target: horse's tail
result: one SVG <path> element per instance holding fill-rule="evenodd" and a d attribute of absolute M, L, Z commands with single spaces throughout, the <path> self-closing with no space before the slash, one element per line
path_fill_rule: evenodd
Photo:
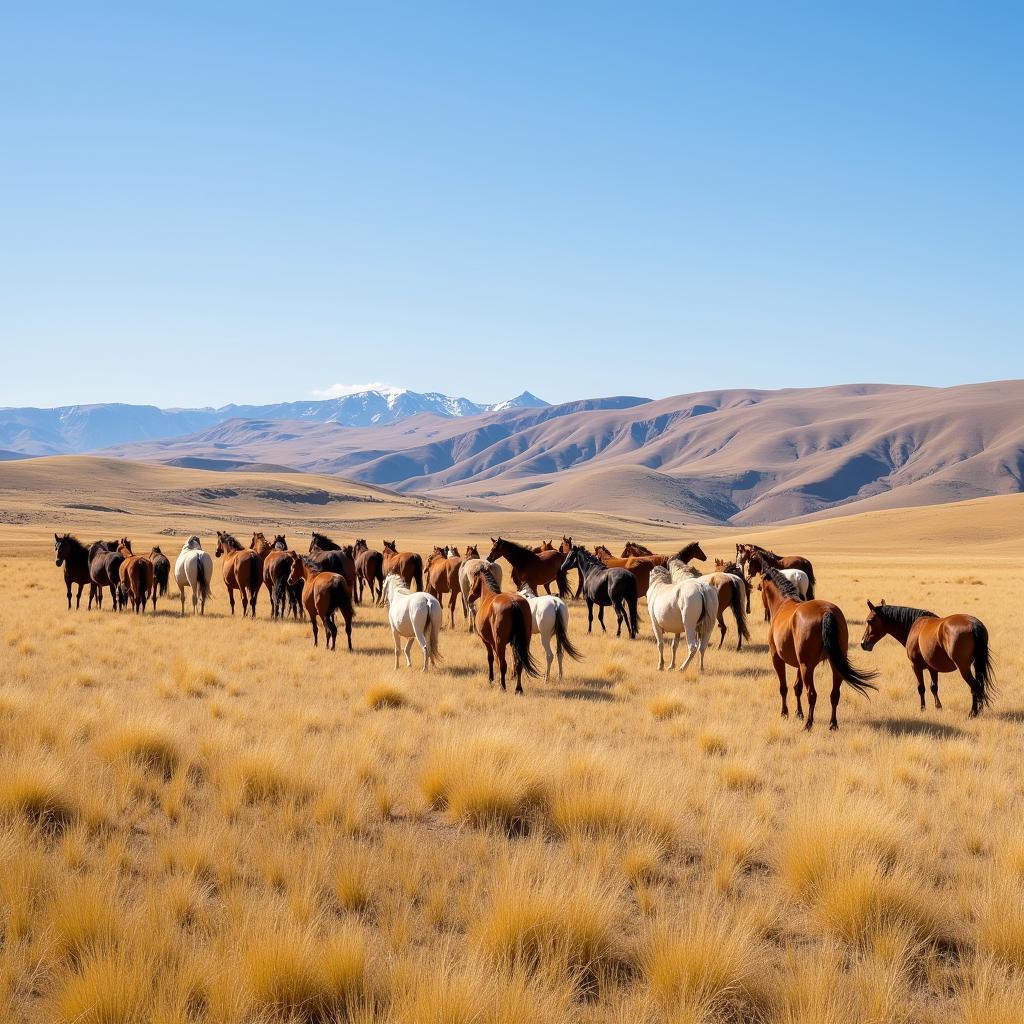
<path fill-rule="evenodd" d="M 739 585 L 734 584 L 731 602 L 731 606 L 739 633 L 742 639 L 749 640 L 750 635 L 745 612 L 745 584 L 741 582 Z"/>
<path fill-rule="evenodd" d="M 154 566 L 154 575 L 155 585 L 160 596 L 166 596 L 168 588 L 169 580 L 170 566 L 169 562 L 162 562 Z"/>
<path fill-rule="evenodd" d="M 196 585 L 199 591 L 200 598 L 204 601 L 208 599 L 210 595 L 210 580 L 207 575 L 206 570 L 205 559 L 201 557 L 196 560 Z"/>
<path fill-rule="evenodd" d="M 714 591 L 708 584 L 704 583 L 698 587 L 702 603 L 701 612 L 696 624 L 697 633 L 702 642 L 706 643 L 710 637 L 717 619 L 717 609 L 712 609 L 708 599 Z"/>
<path fill-rule="evenodd" d="M 413 577 L 415 580 L 417 585 L 417 589 L 420 593 L 424 591 L 423 574 L 423 565 L 422 558 L 417 555 L 413 563 L 414 567 Z"/>
<path fill-rule="evenodd" d="M 638 635 L 639 630 L 638 621 L 638 597 L 637 586 L 635 577 L 630 572 L 631 583 L 627 590 L 626 599 L 629 615 L 629 621 L 631 637 L 635 639 Z"/>
<path fill-rule="evenodd" d="M 972 624 L 972 631 L 974 642 L 973 673 L 977 682 L 981 704 L 986 707 L 990 707 L 992 698 L 996 696 L 998 691 L 995 686 L 995 674 L 991 662 L 991 656 L 989 646 L 989 636 L 987 627 L 976 618 Z"/>
<path fill-rule="evenodd" d="M 351 624 L 355 614 L 351 592 L 347 582 L 344 577 L 339 575 L 331 584 L 330 592 L 329 615 L 336 610 L 341 610 L 345 621 L 348 644 L 349 649 L 352 650 L 351 633 Z"/>
<path fill-rule="evenodd" d="M 521 669 L 527 676 L 536 678 L 540 674 L 530 651 L 529 638 L 527 631 L 527 622 L 532 613 L 524 601 L 512 605 L 512 617 L 510 643 L 513 652 L 514 668 L 517 674 Z"/>
<path fill-rule="evenodd" d="M 556 617 L 553 631 L 557 649 L 577 661 L 582 660 L 582 653 L 572 644 L 567 633 L 568 619 L 568 610 L 564 605 L 556 609 Z"/>
<path fill-rule="evenodd" d="M 444 615 L 443 607 L 438 604 L 435 615 L 435 606 L 429 606 L 428 622 L 427 643 L 429 660 L 434 663 L 440 663 L 443 659 L 439 648 L 441 627 Z"/>
<path fill-rule="evenodd" d="M 874 671 L 859 671 L 850 664 L 846 651 L 839 641 L 839 623 L 833 612 L 827 610 L 822 617 L 822 643 L 827 659 L 834 670 L 851 686 L 866 697 L 868 689 L 878 690 L 870 681 L 879 674 Z"/>
<path fill-rule="evenodd" d="M 275 617 L 279 615 L 283 618 L 285 613 L 285 607 L 287 595 L 287 573 L 278 572 L 273 581 L 272 598 L 272 610 Z"/>
<path fill-rule="evenodd" d="M 558 595 L 560 599 L 564 600 L 569 593 L 568 579 L 567 574 L 559 570 L 556 577 L 558 590 Z"/>
<path fill-rule="evenodd" d="M 815 589 L 816 583 L 813 566 L 810 562 L 807 562 L 807 568 L 806 572 L 808 580 L 807 600 L 815 600 Z"/>

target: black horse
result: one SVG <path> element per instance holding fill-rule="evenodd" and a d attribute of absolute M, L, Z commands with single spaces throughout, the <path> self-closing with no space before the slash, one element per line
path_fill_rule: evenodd
<path fill-rule="evenodd" d="M 593 605 L 598 604 L 598 620 L 602 630 L 606 631 L 603 616 L 603 607 L 614 606 L 618 627 L 616 635 L 620 636 L 624 622 L 630 639 L 634 639 L 638 632 L 637 605 L 637 580 L 633 573 L 624 568 L 608 568 L 582 546 L 573 546 L 561 567 L 562 575 L 575 566 L 583 577 L 583 593 L 588 609 L 588 633 L 592 632 L 593 614 Z"/>
<path fill-rule="evenodd" d="M 83 588 L 88 584 L 90 588 L 88 607 L 90 607 L 98 592 L 89 572 L 89 549 L 68 532 L 62 535 L 55 534 L 54 554 L 56 567 L 62 567 L 65 581 L 68 606 L 68 610 L 71 609 L 73 585 L 77 584 L 76 609 L 80 608 L 80 604 Z"/>
<path fill-rule="evenodd" d="M 325 535 L 314 531 L 309 548 L 309 556 L 316 564 L 319 570 L 338 573 L 344 577 L 356 602 L 361 603 L 357 588 L 353 546 L 341 546 Z"/>
<path fill-rule="evenodd" d="M 154 589 L 161 596 L 166 596 L 168 588 L 171 566 L 168 558 L 162 552 L 159 546 L 154 546 L 148 557 L 153 565 L 154 575 Z"/>
<path fill-rule="evenodd" d="M 96 590 L 96 606 L 101 609 L 104 588 L 109 588 L 111 599 L 111 610 L 116 612 L 127 604 L 127 592 L 123 590 L 120 581 L 120 568 L 125 556 L 117 551 L 117 542 L 96 541 L 89 549 L 88 558 L 89 571 L 92 583 Z"/>

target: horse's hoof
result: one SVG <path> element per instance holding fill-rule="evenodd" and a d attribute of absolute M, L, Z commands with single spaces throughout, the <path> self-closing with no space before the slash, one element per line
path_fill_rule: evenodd
<path fill-rule="evenodd" d="M 796 716 L 797 720 L 802 721 L 803 721 L 805 717 L 803 712 L 802 711 L 798 711 Z"/>
<path fill-rule="evenodd" d="M 781 717 L 784 719 L 788 719 L 789 715 L 788 710 L 783 710 L 781 713 Z"/>
<path fill-rule="evenodd" d="M 830 731 L 838 731 L 838 723 L 830 723 L 829 727 Z"/>
<path fill-rule="evenodd" d="M 804 728 L 805 731 L 811 731 L 813 727 L 813 720 L 808 720 L 805 725 Z"/>

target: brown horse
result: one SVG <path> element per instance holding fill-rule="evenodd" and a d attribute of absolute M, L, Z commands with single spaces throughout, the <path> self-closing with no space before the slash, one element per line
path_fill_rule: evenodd
<path fill-rule="evenodd" d="M 745 608 L 746 615 L 749 615 L 751 611 L 751 592 L 754 587 L 754 580 L 745 574 L 742 567 L 736 562 L 727 562 L 725 559 L 715 558 L 715 568 L 716 572 L 725 573 L 739 577 L 744 582 L 746 599 Z"/>
<path fill-rule="evenodd" d="M 503 556 L 509 563 L 512 569 L 512 580 L 517 590 L 524 585 L 529 585 L 534 592 L 539 594 L 539 589 L 542 585 L 550 595 L 552 582 L 557 584 L 558 595 L 564 599 L 567 593 L 567 579 L 561 567 L 564 557 L 556 550 L 536 552 L 515 542 L 498 537 L 491 538 L 492 547 L 486 561 L 495 561 Z"/>
<path fill-rule="evenodd" d="M 369 549 L 365 539 L 357 539 L 353 547 L 355 568 L 358 586 L 357 602 L 361 603 L 364 590 L 364 586 L 368 586 L 370 591 L 371 603 L 378 604 L 383 594 L 383 556 L 380 551 Z"/>
<path fill-rule="evenodd" d="M 523 694 L 522 679 L 523 673 L 534 679 L 540 674 L 529 650 L 533 624 L 531 608 L 527 600 L 519 594 L 503 593 L 489 570 L 482 568 L 476 574 L 472 583 L 471 598 L 476 604 L 476 631 L 487 650 L 489 682 L 494 683 L 494 660 L 498 660 L 501 690 L 506 691 L 507 662 L 506 649 L 511 645 L 513 657 L 513 674 L 516 680 L 516 694 Z"/>
<path fill-rule="evenodd" d="M 327 637 L 324 649 L 336 650 L 337 627 L 334 619 L 335 612 L 340 609 L 345 620 L 348 649 L 352 650 L 352 621 L 355 614 L 350 590 L 347 582 L 341 574 L 319 569 L 319 564 L 310 557 L 290 551 L 291 566 L 288 582 L 293 585 L 303 582 L 303 604 L 311 622 L 314 646 L 318 646 L 318 634 L 317 617 L 322 620 Z"/>
<path fill-rule="evenodd" d="M 459 582 L 459 570 L 464 560 L 457 553 L 457 549 L 452 546 L 443 547 L 435 546 L 428 560 L 426 574 L 427 578 L 426 591 L 441 600 L 445 593 L 449 595 L 448 606 L 450 617 L 450 627 L 454 628 L 455 613 L 456 605 L 461 598 L 461 590 Z M 469 615 L 463 602 L 464 619 Z M 455 555 L 449 555 L 448 551 L 454 551 Z"/>
<path fill-rule="evenodd" d="M 157 593 L 161 596 L 166 596 L 168 588 L 171 565 L 169 560 L 162 552 L 159 546 L 153 546 L 148 557 L 153 566 L 155 594 Z"/>
<path fill-rule="evenodd" d="M 673 555 L 666 556 L 653 554 L 619 557 L 613 556 L 610 550 L 604 545 L 596 545 L 595 550 L 596 557 L 608 568 L 626 568 L 636 577 L 638 597 L 645 597 L 649 588 L 651 571 L 655 566 L 666 565 L 671 560 L 677 560 L 685 565 L 691 558 L 707 559 L 697 542 L 692 542 Z M 631 543 L 627 547 L 642 547 Z"/>
<path fill-rule="evenodd" d="M 656 554 L 643 545 L 629 540 L 625 546 L 621 558 L 639 557 L 654 558 L 657 565 L 666 565 L 671 560 L 677 560 L 685 564 L 694 559 L 701 561 L 706 561 L 707 557 L 698 541 L 691 542 L 682 548 L 676 554 L 662 555 Z"/>
<path fill-rule="evenodd" d="M 124 606 L 120 584 L 120 566 L 125 558 L 117 549 L 117 542 L 96 541 L 89 549 L 89 570 L 91 579 L 96 588 L 97 607 L 101 608 L 104 588 L 110 588 L 111 610 L 116 612 Z"/>
<path fill-rule="evenodd" d="M 535 546 L 531 549 L 533 552 L 538 554 L 545 551 L 551 551 L 555 550 L 554 546 L 551 540 L 541 541 L 539 545 Z"/>
<path fill-rule="evenodd" d="M 288 581 L 291 569 L 291 558 L 284 535 L 275 535 L 274 541 L 266 545 L 265 553 L 261 550 L 263 545 L 258 549 L 251 545 L 260 553 L 263 560 L 263 582 L 269 594 L 272 618 L 284 618 L 286 610 L 285 606 L 295 591 L 290 591 Z M 301 608 L 301 589 L 296 603 L 294 599 L 290 602 L 290 609 L 297 618 L 297 608 Z M 257 536 L 262 537 L 262 535 L 254 535 L 254 543 Z"/>
<path fill-rule="evenodd" d="M 424 591 L 423 572 L 423 559 L 419 554 L 407 551 L 401 552 L 397 549 L 397 544 L 395 540 L 390 541 L 384 540 L 383 545 L 383 572 L 385 576 L 393 573 L 400 576 L 411 591 L 412 581 L 416 582 L 418 591 Z"/>
<path fill-rule="evenodd" d="M 813 566 L 809 559 L 798 555 L 783 556 L 757 545 L 736 543 L 736 561 L 740 566 L 744 566 L 750 576 L 760 573 L 763 565 L 776 569 L 799 569 L 807 574 L 809 583 L 807 595 L 807 600 L 814 600 L 816 582 Z"/>
<path fill-rule="evenodd" d="M 984 707 L 989 707 L 996 693 L 990 655 L 988 630 L 980 620 L 968 614 L 957 614 L 941 617 L 930 611 L 897 605 L 875 604 L 868 600 L 869 611 L 861 644 L 862 649 L 870 652 L 881 637 L 889 635 L 904 645 L 918 683 L 921 711 L 925 711 L 925 694 L 924 671 L 929 671 L 935 708 L 941 709 L 938 691 L 938 676 L 940 672 L 958 671 L 971 690 L 972 702 L 970 717 L 976 717 Z"/>
<path fill-rule="evenodd" d="M 788 717 L 786 665 L 797 668 L 798 674 L 794 689 L 797 705 L 797 718 L 804 718 L 800 695 L 805 686 L 808 693 L 808 714 L 805 729 L 813 728 L 814 710 L 817 696 L 814 684 L 814 670 L 822 661 L 827 661 L 832 669 L 831 709 L 830 730 L 838 729 L 837 713 L 842 681 L 867 696 L 867 689 L 877 689 L 870 681 L 878 673 L 857 671 L 850 663 L 847 656 L 848 626 L 842 610 L 830 602 L 819 600 L 801 601 L 795 586 L 778 571 L 768 565 L 762 568 L 762 587 L 771 611 L 768 640 L 773 665 L 779 678 L 783 717 Z"/>
<path fill-rule="evenodd" d="M 54 555 L 56 567 L 62 567 L 66 586 L 68 609 L 71 610 L 72 587 L 77 584 L 78 588 L 76 602 L 76 609 L 80 608 L 80 602 L 83 589 L 86 585 L 90 585 L 90 593 L 87 607 L 91 608 L 92 601 L 98 592 L 90 573 L 89 550 L 70 533 L 59 535 L 55 533 Z"/>
<path fill-rule="evenodd" d="M 718 571 L 699 577 L 712 586 L 718 593 L 718 610 L 717 621 L 720 632 L 719 650 L 723 646 L 727 628 L 724 617 L 727 608 L 731 608 L 735 621 L 738 635 L 736 651 L 742 650 L 743 639 L 750 640 L 750 635 L 744 608 L 747 599 L 747 585 L 741 574 Z"/>
<path fill-rule="evenodd" d="M 136 556 L 131 553 L 130 543 L 125 537 L 119 545 L 118 550 L 124 557 L 119 570 L 120 583 L 127 592 L 129 601 L 134 612 L 139 613 L 144 612 L 148 601 L 152 599 L 153 611 L 156 612 L 157 596 L 152 562 L 145 556 Z"/>
<path fill-rule="evenodd" d="M 232 616 L 235 612 L 234 590 L 240 590 L 243 606 L 243 618 L 251 607 L 253 618 L 256 613 L 256 604 L 259 590 L 262 585 L 262 560 L 256 550 L 243 548 L 238 540 L 226 532 L 217 531 L 218 542 L 215 551 L 215 558 L 225 557 L 222 566 L 222 576 L 228 592 Z"/>
<path fill-rule="evenodd" d="M 343 547 L 325 535 L 313 532 L 308 554 L 322 570 L 339 573 L 345 578 L 351 594 L 358 600 L 356 589 L 356 573 L 353 548 L 349 546 Z"/>

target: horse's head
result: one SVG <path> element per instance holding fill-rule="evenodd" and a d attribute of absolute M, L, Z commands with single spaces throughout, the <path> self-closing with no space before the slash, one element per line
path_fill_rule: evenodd
<path fill-rule="evenodd" d="M 760 574 L 763 572 L 765 565 L 764 561 L 759 555 L 748 548 L 745 552 L 745 562 L 747 570 L 752 576 Z M 744 564 L 741 560 L 740 565 Z"/>
<path fill-rule="evenodd" d="M 440 557 L 444 558 L 447 557 L 447 548 L 442 546 L 434 545 L 431 553 L 428 557 L 428 562 L 431 561 L 435 558 Z"/>
<path fill-rule="evenodd" d="M 477 545 L 473 544 L 466 545 L 466 558 L 478 558 L 480 557 Z"/>
<path fill-rule="evenodd" d="M 214 554 L 216 558 L 220 558 L 228 549 L 226 541 L 227 534 L 221 531 L 217 531 L 217 543 Z"/>
<path fill-rule="evenodd" d="M 183 546 L 183 550 L 188 549 L 201 550 L 201 541 L 198 535 L 191 535 L 187 540 Z"/>
<path fill-rule="evenodd" d="M 459 550 L 455 545 L 449 545 L 447 549 L 447 557 L 451 558 L 456 557 L 461 557 Z"/>
<path fill-rule="evenodd" d="M 563 573 L 574 567 L 578 568 L 582 571 L 584 567 L 584 562 L 582 556 L 583 549 L 579 546 L 573 546 L 564 560 L 561 569 Z"/>
<path fill-rule="evenodd" d="M 488 561 L 494 561 L 501 556 L 505 549 L 504 542 L 500 536 L 497 538 L 490 538 L 492 543 L 492 547 L 486 559 Z"/>
<path fill-rule="evenodd" d="M 369 551 L 367 541 L 364 539 L 357 539 L 353 546 L 353 550 L 354 554 L 358 554 L 364 551 Z"/>
<path fill-rule="evenodd" d="M 64 560 L 70 555 L 72 548 L 70 541 L 70 535 L 66 534 L 62 536 L 54 533 L 55 543 L 54 547 L 55 555 L 55 565 L 58 567 L 62 566 Z"/>
<path fill-rule="evenodd" d="M 551 551 L 555 550 L 551 539 L 542 541 L 539 548 L 540 552 Z"/>
<path fill-rule="evenodd" d="M 867 604 L 869 613 L 865 621 L 865 629 L 860 644 L 861 648 L 866 651 L 871 651 L 877 642 L 889 632 L 888 623 L 884 616 L 878 612 L 878 607 L 868 599 Z M 885 606 L 884 598 L 879 604 Z"/>
<path fill-rule="evenodd" d="M 133 554 L 131 542 L 127 537 L 122 537 L 118 544 L 118 552 L 127 557 Z"/>
<path fill-rule="evenodd" d="M 567 554 L 571 549 L 573 545 L 572 536 L 568 537 L 564 535 L 563 536 L 558 549 L 560 553 Z"/>
<path fill-rule="evenodd" d="M 161 547 L 155 546 L 151 548 L 149 555 L 152 559 L 152 557 L 158 555 L 162 555 Z"/>
<path fill-rule="evenodd" d="M 302 556 L 292 549 L 288 554 L 290 562 L 288 580 L 288 584 L 293 587 L 296 584 L 304 577 Z"/>
<path fill-rule="evenodd" d="M 286 551 L 288 548 L 285 536 L 283 535 L 276 535 L 271 546 L 276 550 Z"/>
<path fill-rule="evenodd" d="M 347 557 L 351 559 L 354 558 L 354 545 L 343 545 L 340 550 Z"/>
<path fill-rule="evenodd" d="M 404 586 L 404 581 L 401 576 L 395 573 L 389 573 L 384 579 L 381 591 L 381 603 L 386 604 L 391 603 L 397 590 Z"/>
<path fill-rule="evenodd" d="M 687 557 L 701 561 L 707 561 L 707 556 L 697 541 L 693 541 L 684 548 Z"/>
<path fill-rule="evenodd" d="M 396 540 L 383 540 L 383 550 L 395 555 L 398 553 Z"/>
<path fill-rule="evenodd" d="M 321 542 L 325 537 L 315 531 L 312 534 L 308 550 L 310 554 L 321 548 Z"/>
<path fill-rule="evenodd" d="M 599 544 L 595 546 L 595 554 L 600 560 L 604 561 L 607 559 L 614 557 L 609 549 L 604 544 Z M 621 557 L 628 557 L 630 556 L 624 555 Z"/>

